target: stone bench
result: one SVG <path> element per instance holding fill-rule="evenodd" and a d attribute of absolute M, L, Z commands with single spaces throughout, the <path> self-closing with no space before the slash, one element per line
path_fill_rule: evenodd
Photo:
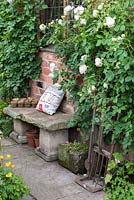
<path fill-rule="evenodd" d="M 36 153 L 47 161 L 53 161 L 57 159 L 58 151 L 58 145 L 64 143 L 69 140 L 68 139 L 68 132 L 67 121 L 70 119 L 71 115 L 66 113 L 58 112 L 55 114 L 51 116 L 47 114 L 38 111 L 34 108 L 13 108 L 9 106 L 9 107 L 4 108 L 3 112 L 13 118 L 14 125 L 14 129 L 10 136 L 12 138 L 17 142 L 20 143 L 26 143 L 27 141 L 26 134 L 26 130 L 28 130 L 34 126 L 38 127 L 39 129 L 39 146 L 40 147 L 35 150 Z"/>

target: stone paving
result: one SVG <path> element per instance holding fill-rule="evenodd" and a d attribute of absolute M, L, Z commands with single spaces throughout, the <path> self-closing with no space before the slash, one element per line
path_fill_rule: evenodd
<path fill-rule="evenodd" d="M 25 181 L 29 186 L 31 190 L 31 194 L 28 196 L 23 198 L 23 200 L 103 200 L 104 192 L 92 193 L 89 192 L 77 184 L 75 183 L 76 175 L 72 173 L 68 170 L 59 165 L 57 161 L 51 162 L 47 162 L 45 161 L 41 158 L 36 155 L 33 148 L 26 146 L 28 145 L 17 144 L 13 141 L 8 138 L 3 140 L 2 144 L 4 153 L 10 153 L 12 156 L 12 161 L 15 163 L 16 167 L 16 173 L 23 176 L 25 180 Z"/>

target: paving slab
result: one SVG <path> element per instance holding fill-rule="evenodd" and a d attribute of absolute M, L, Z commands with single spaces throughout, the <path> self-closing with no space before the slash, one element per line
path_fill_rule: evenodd
<path fill-rule="evenodd" d="M 96 193 L 91 193 L 86 190 L 80 186 L 76 183 L 75 184 L 75 180 L 77 176 L 68 170 L 59 165 L 57 161 L 51 162 L 47 162 L 42 159 L 35 154 L 35 150 L 27 145 L 25 144 L 17 144 L 13 141 L 12 140 L 7 138 L 2 143 L 3 148 L 3 153 L 5 154 L 10 153 L 12 156 L 12 162 L 14 162 L 16 167 L 16 173 L 24 177 L 25 182 L 30 186 L 31 192 L 30 196 L 26 196 L 21 200 L 103 200 L 104 193 L 103 191 Z"/>

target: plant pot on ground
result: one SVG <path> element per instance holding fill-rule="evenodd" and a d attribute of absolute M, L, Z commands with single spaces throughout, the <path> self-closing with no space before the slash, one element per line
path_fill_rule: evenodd
<path fill-rule="evenodd" d="M 35 148 L 39 147 L 39 135 L 38 133 L 35 137 L 34 135 L 34 142 Z"/>
<path fill-rule="evenodd" d="M 78 174 L 82 174 L 86 173 L 86 170 L 84 166 L 84 163 L 87 157 L 88 151 L 88 145 L 85 144 L 81 144 L 77 142 L 72 143 L 60 144 L 58 148 L 58 160 L 59 164 L 73 172 L 73 173 Z"/>
<path fill-rule="evenodd" d="M 36 147 L 37 144 L 35 144 L 35 138 L 39 138 L 38 130 L 35 128 L 36 129 L 31 129 L 26 131 L 26 133 L 28 145 L 32 147 Z"/>

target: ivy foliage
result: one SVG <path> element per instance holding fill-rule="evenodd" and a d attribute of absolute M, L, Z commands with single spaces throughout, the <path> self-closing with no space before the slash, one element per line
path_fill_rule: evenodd
<path fill-rule="evenodd" d="M 0 97 L 17 97 L 26 96 L 29 91 L 29 80 L 37 78 L 39 74 L 40 70 L 40 60 L 37 56 L 39 46 L 41 45 L 39 40 L 37 40 L 37 18 L 39 13 L 39 9 L 47 8 L 46 7 L 43 0 L 14 0 L 9 2 L 6 0 L 0 0 Z"/>

